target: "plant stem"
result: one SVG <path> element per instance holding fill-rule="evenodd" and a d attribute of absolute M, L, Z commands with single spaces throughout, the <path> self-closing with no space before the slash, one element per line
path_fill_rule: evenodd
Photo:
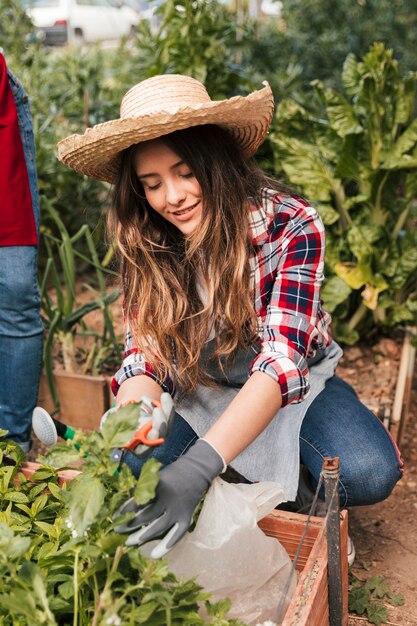
<path fill-rule="evenodd" d="M 79 552 L 79 548 L 75 552 L 73 572 L 73 577 L 74 599 L 74 609 L 73 626 L 77 626 L 78 622 L 78 574 Z"/>
<path fill-rule="evenodd" d="M 99 596 L 98 602 L 95 608 L 93 619 L 91 626 L 97 626 L 98 622 L 103 606 L 103 601 L 106 597 L 106 591 L 110 588 L 112 583 L 112 579 L 111 575 L 117 570 L 119 563 L 123 554 L 123 546 L 118 546 L 115 552 L 110 572 L 108 576 L 103 590 Z"/>
<path fill-rule="evenodd" d="M 411 207 L 413 202 L 412 198 L 407 204 L 401 213 L 394 227 L 392 234 L 392 240 L 396 240 L 406 221 Z"/>
<path fill-rule="evenodd" d="M 373 209 L 373 220 L 375 224 L 380 225 L 384 225 L 384 214 L 381 207 L 381 201 L 382 191 L 388 177 L 389 172 L 386 172 L 383 177 L 377 189 L 375 201 Z"/>
<path fill-rule="evenodd" d="M 335 201 L 337 209 L 341 218 L 341 224 L 344 232 L 352 222 L 351 218 L 348 212 L 344 207 L 345 195 L 343 187 L 341 183 L 334 186 Z"/>
<path fill-rule="evenodd" d="M 347 327 L 350 331 L 354 330 L 359 323 L 365 315 L 369 309 L 362 303 L 361 303 L 354 314 L 351 318 L 347 326 Z"/>
<path fill-rule="evenodd" d="M 61 333 L 61 341 L 63 353 L 64 369 L 68 372 L 73 373 L 76 369 L 75 351 L 74 344 L 73 336 L 71 332 Z"/>

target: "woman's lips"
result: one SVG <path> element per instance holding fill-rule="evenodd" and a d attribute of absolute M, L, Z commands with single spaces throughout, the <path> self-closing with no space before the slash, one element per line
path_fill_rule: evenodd
<path fill-rule="evenodd" d="M 172 216 L 173 214 L 177 220 L 183 221 L 187 220 L 191 218 L 199 203 L 196 203 L 196 204 L 190 207 L 176 211 L 171 213 Z"/>

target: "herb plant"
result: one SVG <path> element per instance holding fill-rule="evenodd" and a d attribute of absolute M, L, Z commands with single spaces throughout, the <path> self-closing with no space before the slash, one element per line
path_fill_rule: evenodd
<path fill-rule="evenodd" d="M 137 422 L 137 405 L 133 404 L 118 410 L 116 419 L 107 419 L 101 433 L 94 432 L 89 435 L 77 433 L 76 440 L 54 448 L 39 468 L 29 479 L 20 470 L 24 455 L 17 445 L 2 439 L 0 447 L 0 626 L 92 626 L 140 624 L 174 626 L 196 626 L 208 623 L 217 626 L 243 626 L 242 622 L 224 618 L 231 604 L 227 600 L 211 605 L 208 596 L 194 580 L 175 579 L 164 560 L 153 561 L 143 556 L 138 548 L 124 546 L 125 537 L 114 532 L 115 525 L 129 516 L 117 517 L 118 507 L 133 493 L 138 502 L 145 503 L 153 497 L 158 478 L 158 462 L 147 461 L 138 482 L 125 465 L 117 472 L 117 464 L 111 460 L 111 450 L 132 438 Z M 56 462 L 77 464 L 83 471 L 68 484 L 60 485 L 59 473 L 53 466 Z M 208 616 L 205 620 L 198 612 L 202 603 Z M 0 431 L 0 437 L 4 438 L 6 431 Z"/>

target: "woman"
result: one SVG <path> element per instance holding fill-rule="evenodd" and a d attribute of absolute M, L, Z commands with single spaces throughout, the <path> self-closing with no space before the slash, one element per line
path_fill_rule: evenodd
<path fill-rule="evenodd" d="M 118 405 L 145 397 L 158 400 L 164 391 L 175 397 L 176 413 L 165 443 L 152 454 L 164 463 L 154 503 L 144 509 L 129 501 L 124 510 L 138 510 L 135 520 L 118 529 L 130 533 L 128 544 L 139 543 L 163 537 L 152 556 L 163 556 L 188 530 L 194 510 L 212 480 L 230 465 L 248 481 L 271 480 L 282 482 L 289 500 L 296 499 L 300 459 L 306 470 L 309 490 L 318 482 L 324 456 L 340 456 L 342 468 L 340 486 L 341 506 L 374 503 L 387 497 L 401 475 L 401 462 L 395 445 L 379 420 L 360 403 L 351 387 L 333 375 L 342 351 L 329 334 L 330 317 L 321 307 L 320 290 L 323 281 L 324 229 L 317 213 L 308 203 L 262 173 L 251 158 L 265 137 L 273 114 L 273 98 L 269 85 L 247 96 L 213 103 L 201 83 L 186 76 L 166 75 L 149 79 L 133 87 L 122 100 L 121 118 L 87 130 L 83 136 L 74 135 L 59 143 L 59 158 L 79 172 L 114 183 L 114 205 L 110 223 L 121 257 L 126 327 L 126 355 L 113 383 Z M 129 463 L 138 475 L 143 459 L 130 456 Z M 169 407 L 162 395 L 167 427 Z"/>

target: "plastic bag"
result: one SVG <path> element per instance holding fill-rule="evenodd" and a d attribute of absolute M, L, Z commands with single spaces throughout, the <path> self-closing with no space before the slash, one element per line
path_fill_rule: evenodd
<path fill-rule="evenodd" d="M 232 601 L 232 606 L 227 618 L 238 618 L 250 625 L 267 620 L 280 621 L 295 590 L 296 576 L 289 557 L 285 550 L 275 538 L 268 537 L 257 527 L 257 522 L 286 498 L 279 484 L 270 482 L 250 484 L 229 484 L 217 477 L 213 482 L 206 496 L 195 530 L 184 537 L 167 556 L 170 568 L 177 576 L 195 577 L 204 590 L 211 593 L 214 602 L 228 596 Z"/>

